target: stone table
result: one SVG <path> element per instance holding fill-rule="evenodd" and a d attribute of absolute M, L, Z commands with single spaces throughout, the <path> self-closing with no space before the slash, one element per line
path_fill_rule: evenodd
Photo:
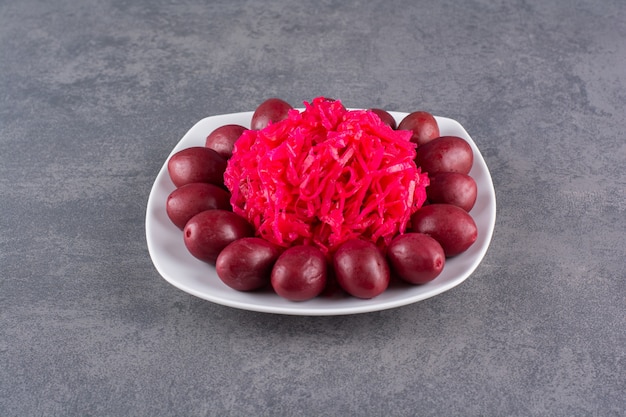
<path fill-rule="evenodd" d="M 626 4 L 618 0 L 477 1 L 242 1 L 47 1 L 0 2 L 0 414 L 4 416 L 122 416 L 623 416 L 626 412 L 626 167 Z M 173 147 L 190 127 L 205 116 L 253 110 L 265 98 L 276 96 L 296 105 L 320 95 L 340 99 L 347 107 L 375 107 L 404 112 L 424 110 L 459 121 L 477 143 L 492 174 L 499 210 L 490 249 L 476 271 L 458 287 L 432 298 L 403 307 L 364 314 L 324 317 L 265 314 L 222 306 L 187 294 L 162 279 L 150 260 L 145 235 L 146 203 L 155 177 Z"/>

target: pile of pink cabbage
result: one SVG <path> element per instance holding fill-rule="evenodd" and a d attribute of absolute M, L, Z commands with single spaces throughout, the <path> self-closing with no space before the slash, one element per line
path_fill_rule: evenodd
<path fill-rule="evenodd" d="M 247 130 L 236 142 L 224 176 L 225 184 L 232 194 L 231 201 L 234 212 L 246 218 L 255 227 L 258 236 L 283 247 L 301 244 L 317 245 L 324 253 L 330 254 L 345 240 L 357 237 L 373 241 L 383 249 L 397 234 L 405 232 L 411 215 L 425 202 L 428 177 L 414 162 L 416 145 L 410 141 L 411 131 L 394 130 L 385 124 L 374 113 L 364 110 L 347 110 L 340 101 L 319 97 L 305 104 L 304 111 L 291 110 L 287 119 L 270 125 L 262 130 Z"/>

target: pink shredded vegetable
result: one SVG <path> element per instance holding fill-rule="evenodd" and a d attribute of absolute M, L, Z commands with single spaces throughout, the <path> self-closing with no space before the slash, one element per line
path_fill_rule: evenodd
<path fill-rule="evenodd" d="M 328 254 L 348 239 L 358 237 L 369 239 L 384 248 L 399 233 L 404 233 L 411 215 L 425 202 L 428 176 L 415 165 L 415 144 L 410 142 L 411 133 L 407 131 L 393 130 L 382 122 L 374 113 L 363 110 L 346 110 L 341 102 L 318 97 L 305 105 L 304 111 L 292 110 L 287 119 L 260 130 L 247 130 L 236 142 L 224 176 L 225 184 L 232 194 L 231 201 L 234 212 L 248 219 L 256 229 L 258 236 L 283 247 L 299 244 L 314 244 Z"/>

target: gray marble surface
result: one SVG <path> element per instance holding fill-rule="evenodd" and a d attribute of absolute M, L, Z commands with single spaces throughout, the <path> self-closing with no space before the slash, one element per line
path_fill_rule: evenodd
<path fill-rule="evenodd" d="M 626 382 L 626 4 L 621 0 L 436 1 L 241 1 L 8 0 L 0 2 L 0 416 L 625 416 Z M 400 111 L 424 110 L 461 121 L 481 149 L 490 169 L 498 198 L 498 216 L 491 246 L 482 264 L 464 284 L 436 297 L 394 310 L 340 317 L 296 317 L 249 312 L 213 304 L 176 289 L 158 275 L 147 252 L 144 224 L 147 198 L 154 178 L 173 146 L 194 123 L 209 115 L 252 110 L 266 97 L 277 96 L 297 105 L 320 95 L 339 98 L 349 107 L 378 107 Z"/>

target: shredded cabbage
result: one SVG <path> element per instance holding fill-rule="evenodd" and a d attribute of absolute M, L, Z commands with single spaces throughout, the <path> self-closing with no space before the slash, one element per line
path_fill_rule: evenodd
<path fill-rule="evenodd" d="M 394 130 L 384 124 L 376 114 L 363 110 L 347 110 L 340 101 L 318 97 L 305 104 L 304 111 L 291 110 L 287 119 L 260 130 L 247 130 L 236 142 L 224 176 L 225 184 L 232 194 L 231 201 L 234 212 L 248 219 L 254 226 L 258 236 L 283 247 L 299 244 L 314 244 L 327 254 L 332 253 L 340 244 L 351 238 L 369 239 L 384 248 L 396 235 L 405 231 L 411 216 L 424 203 L 429 179 L 414 162 L 416 145 L 410 141 L 410 131 Z"/>

